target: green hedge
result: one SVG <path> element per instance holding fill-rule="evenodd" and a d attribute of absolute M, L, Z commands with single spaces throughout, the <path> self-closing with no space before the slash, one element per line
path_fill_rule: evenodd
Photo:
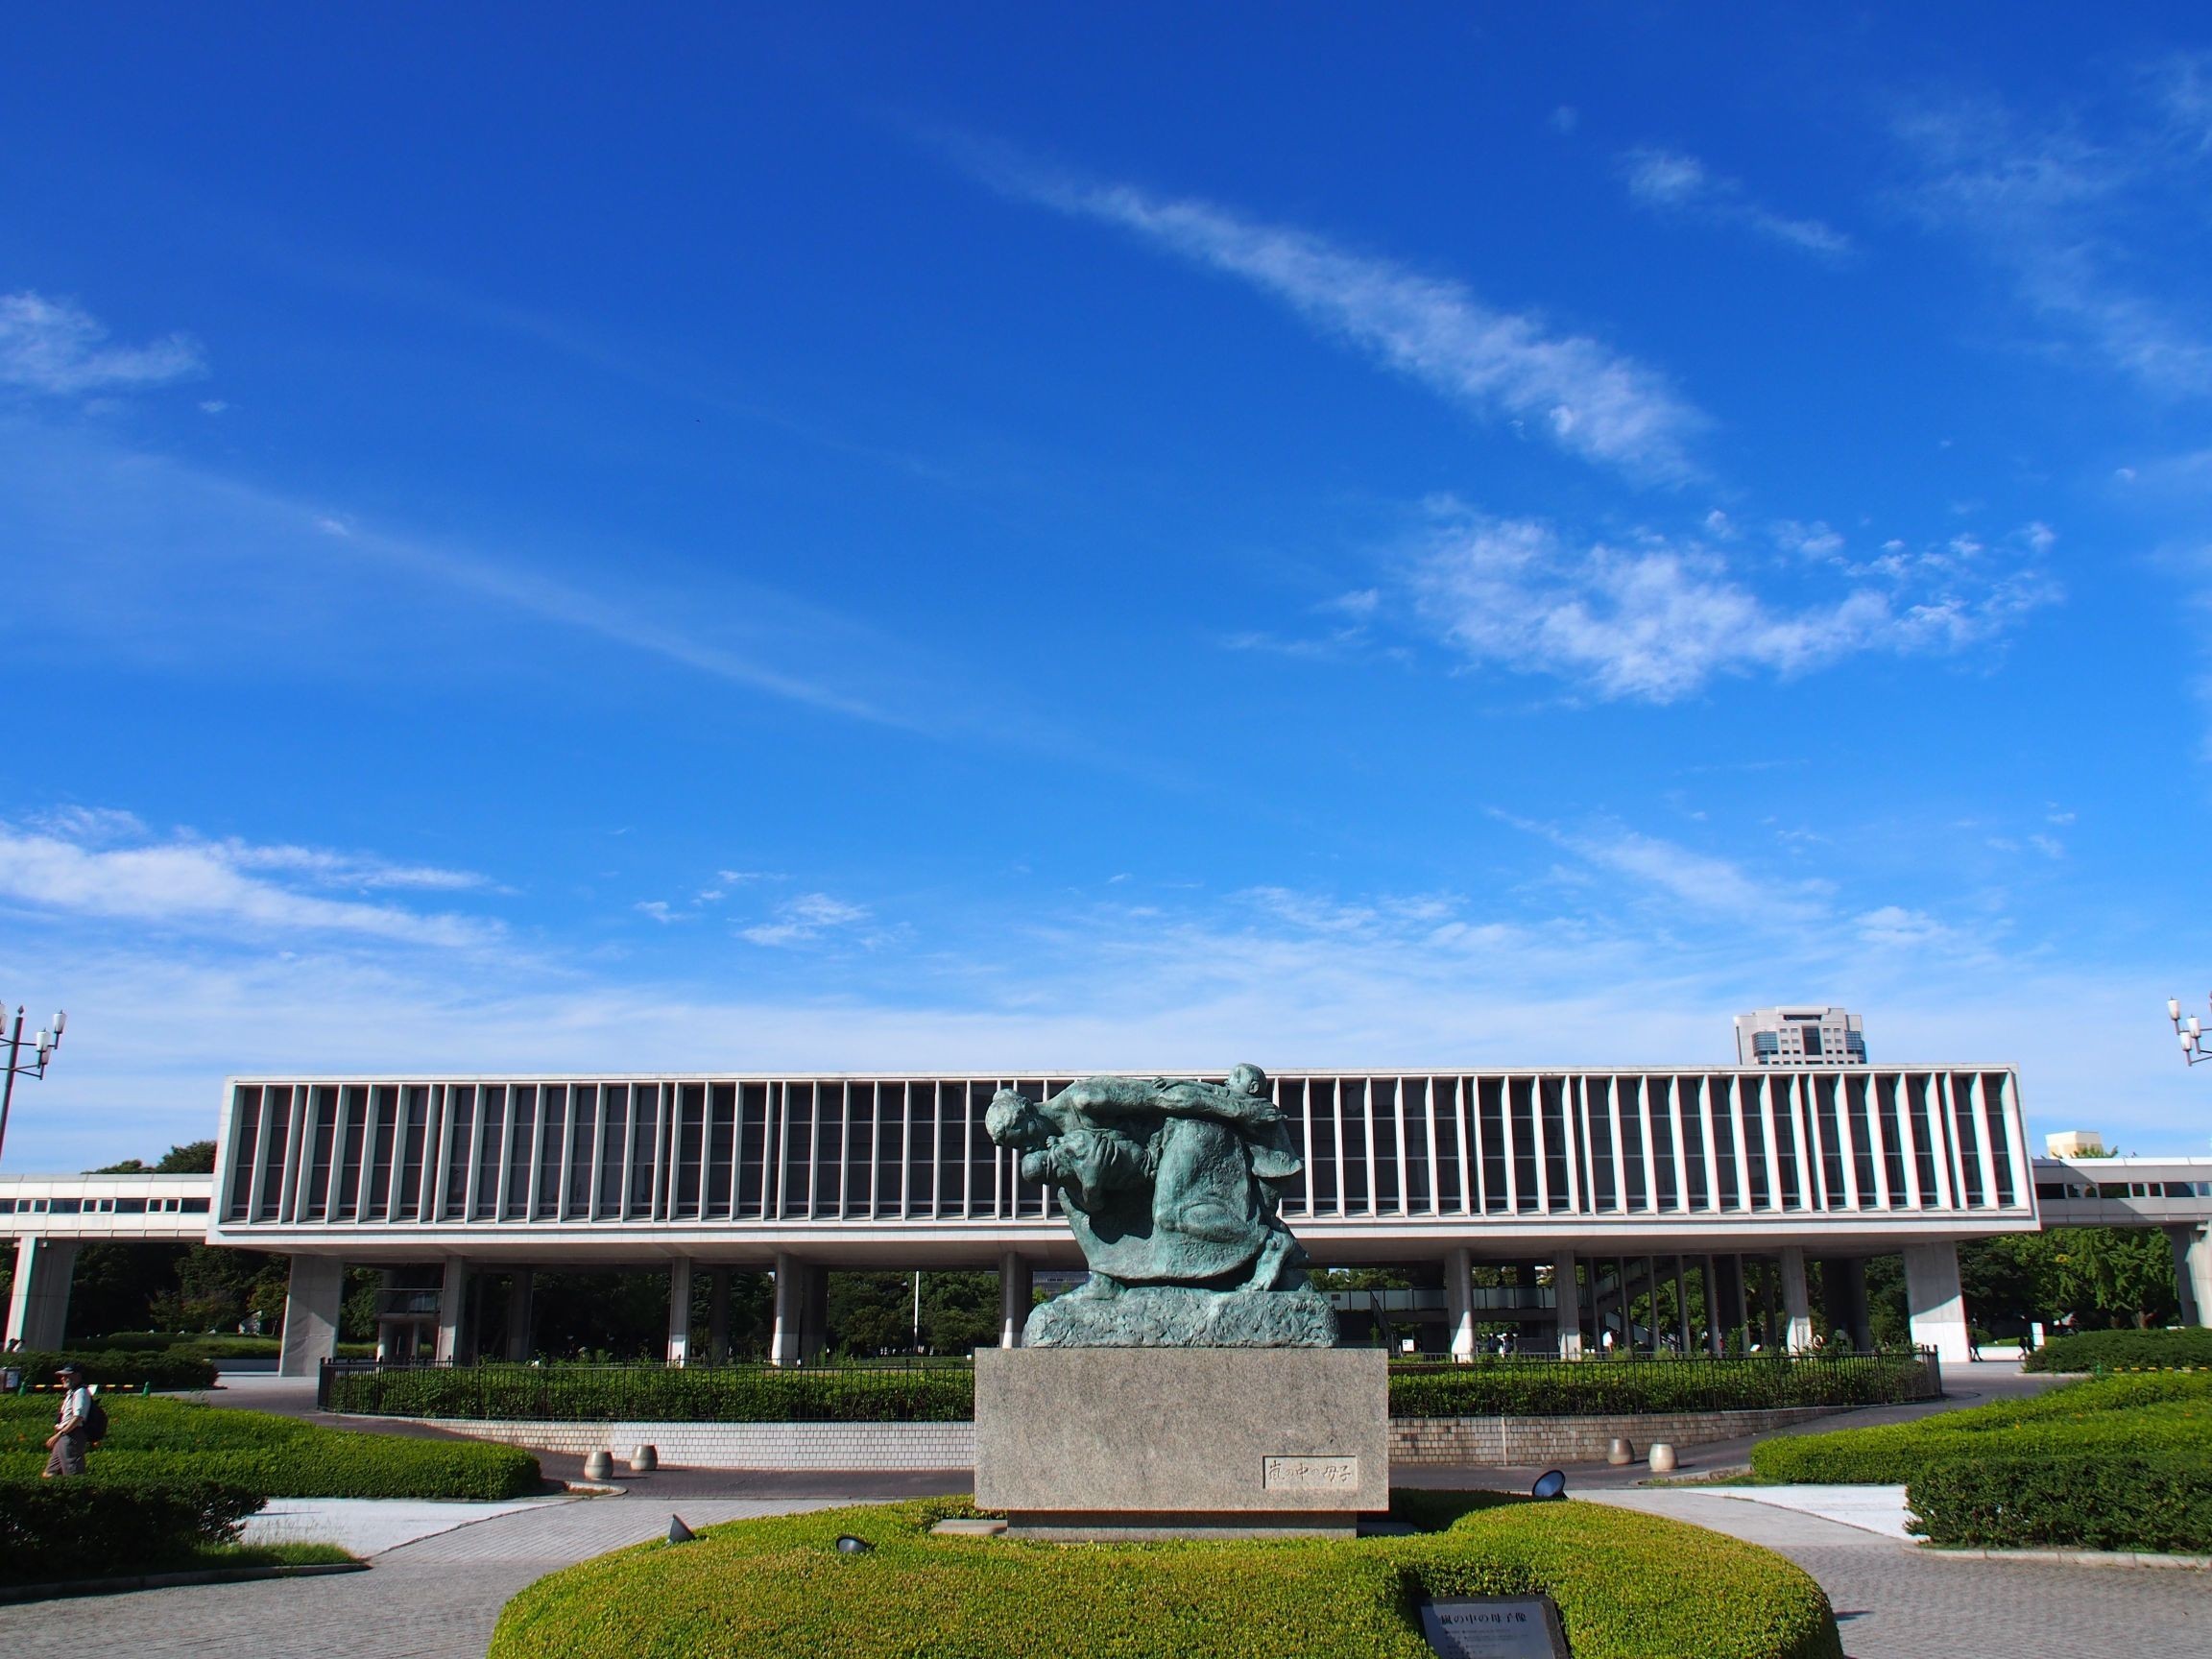
<path fill-rule="evenodd" d="M 1783 1557 L 1713 1532 L 1636 1512 L 1580 1503 L 1483 1503 L 1439 1533 L 1400 1538 L 1183 1543 L 1083 1549 L 928 1535 L 929 1524 L 967 1505 L 949 1500 L 730 1523 L 680 1547 L 655 1543 L 598 1558 L 538 1581 L 505 1607 L 488 1659 L 883 1659 L 927 1653 L 971 1659 L 1244 1658 L 1295 1653 L 1303 1659 L 1431 1659 L 1414 1609 L 1420 1595 L 1551 1594 L 1578 1659 L 1841 1659 L 1834 1615 L 1816 1583 Z M 838 1554 L 833 1541 L 849 1531 L 876 1546 L 858 1556 Z"/>
<path fill-rule="evenodd" d="M 88 1483 L 133 1490 L 157 1489 L 195 1479 L 219 1480 L 265 1498 L 383 1498 L 500 1500 L 532 1494 L 543 1485 L 538 1459 L 521 1449 L 476 1441 L 420 1438 L 333 1430 L 294 1418 L 154 1399 L 124 1398 L 108 1402 L 109 1435 L 88 1459 Z M 46 1455 L 42 1443 L 54 1416 L 48 1400 L 0 1402 L 0 1475 L 35 1474 Z"/>
<path fill-rule="evenodd" d="M 67 1361 L 82 1365 L 87 1382 L 110 1386 L 134 1388 L 147 1383 L 161 1391 L 197 1390 L 215 1386 L 217 1370 L 207 1359 L 194 1355 L 156 1350 L 70 1350 L 57 1351 L 20 1351 L 0 1355 L 0 1367 L 19 1370 L 26 1384 L 53 1384 L 57 1368 Z"/>
<path fill-rule="evenodd" d="M 747 1365 L 702 1367 L 484 1364 L 465 1367 L 427 1367 L 337 1374 L 332 1380 L 331 1409 L 369 1414 L 502 1420 L 791 1422 L 809 1421 L 965 1421 L 973 1416 L 973 1373 L 968 1369 L 861 1370 L 833 1367 L 782 1368 Z"/>
<path fill-rule="evenodd" d="M 122 1486 L 72 1479 L 42 1480 L 36 1474 L 0 1473 L 0 1583 L 24 1584 L 156 1571 L 190 1561 L 199 1550 L 235 1541 L 240 1520 L 261 1507 L 263 1496 L 249 1488 L 205 1478 Z"/>
<path fill-rule="evenodd" d="M 1989 1548 L 2069 1548 L 2178 1553 L 2212 1552 L 2212 1459 L 2106 1453 L 2059 1453 L 1946 1459 L 1917 1474 L 1908 1485 L 1908 1504 L 1916 1518 L 1911 1527 L 1937 1545 Z"/>
<path fill-rule="evenodd" d="M 1903 1484 L 1946 1460 L 2008 1455 L 2050 1456 L 2077 1453 L 2187 1460 L 2212 1457 L 2212 1376 L 2179 1374 L 2111 1378 L 2070 1383 L 2039 1396 L 1932 1416 L 1915 1422 L 1814 1435 L 1781 1437 L 1763 1441 L 1752 1450 L 1751 1465 L 1758 1476 L 1777 1481 Z"/>
<path fill-rule="evenodd" d="M 276 1358 L 281 1352 L 281 1338 L 275 1335 L 250 1335 L 215 1333 L 187 1333 L 132 1332 L 112 1334 L 89 1340 L 86 1345 L 108 1351 L 166 1351 L 179 1352 L 213 1361 L 247 1358 Z M 335 1348 L 340 1357 L 367 1358 L 374 1353 L 373 1342 L 340 1342 Z"/>
<path fill-rule="evenodd" d="M 965 1421 L 973 1415 L 973 1373 L 967 1369 L 873 1370 L 842 1367 L 522 1365 L 493 1363 L 462 1367 L 410 1367 L 339 1373 L 332 1378 L 331 1408 L 361 1414 L 501 1420 L 794 1422 L 830 1421 Z M 1506 1359 L 1454 1365 L 1390 1367 L 1391 1414 L 1410 1418 L 1479 1415 L 1548 1416 L 1886 1404 L 1928 1396 L 1930 1376 L 1916 1357 L 1791 1358 L 1563 1362 Z"/>
<path fill-rule="evenodd" d="M 1915 1356 L 1696 1358 L 1641 1360 L 1532 1361 L 1507 1358 L 1440 1366 L 1392 1367 L 1389 1407 L 1394 1417 L 1426 1418 L 1482 1415 L 1529 1416 L 1595 1415 L 1887 1404 L 1931 1397 L 1930 1373 Z"/>
<path fill-rule="evenodd" d="M 2188 1328 L 2174 1330 L 2124 1330 L 2086 1332 L 2052 1337 L 2045 1347 L 2030 1355 L 2024 1363 L 2025 1370 L 2043 1372 L 2088 1372 L 2101 1369 L 2119 1370 L 2212 1369 L 2212 1328 Z"/>

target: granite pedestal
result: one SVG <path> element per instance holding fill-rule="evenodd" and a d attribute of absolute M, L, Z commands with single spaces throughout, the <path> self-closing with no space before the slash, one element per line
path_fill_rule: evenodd
<path fill-rule="evenodd" d="M 1035 1539 L 1094 1541 L 1201 1536 L 1352 1535 L 1361 1516 L 1388 1509 L 1387 1358 L 1382 1350 L 1314 1349 L 1093 1348 L 980 1350 L 975 1354 L 976 1503 L 1007 1514 L 1011 1534 Z"/>

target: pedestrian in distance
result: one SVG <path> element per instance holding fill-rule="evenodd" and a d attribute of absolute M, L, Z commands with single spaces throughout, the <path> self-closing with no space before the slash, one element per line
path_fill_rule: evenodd
<path fill-rule="evenodd" d="M 46 1442 L 50 1454 L 42 1478 L 84 1476 L 87 1451 L 105 1428 L 105 1416 L 77 1364 L 67 1363 L 58 1369 L 57 1378 L 62 1386 L 61 1404 L 55 1431 Z"/>

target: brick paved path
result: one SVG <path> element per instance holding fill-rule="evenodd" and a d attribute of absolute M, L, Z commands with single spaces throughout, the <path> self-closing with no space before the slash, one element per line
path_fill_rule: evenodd
<path fill-rule="evenodd" d="M 1849 1659 L 2073 1659 L 2114 1653 L 2128 1659 L 2212 1659 L 2212 1574 L 2176 1569 L 2113 1567 L 1952 1557 L 1821 1518 L 1766 1504 L 1676 1489 L 1592 1493 L 1597 1500 L 1687 1520 L 1776 1550 L 1804 1567 L 1822 1585 L 1836 1610 Z"/>
<path fill-rule="evenodd" d="M 198 1587 L 0 1608 L 0 1652 L 12 1659 L 77 1659 L 89 1651 L 259 1659 L 481 1659 L 504 1600 L 544 1574 L 591 1555 L 663 1534 L 671 1507 L 696 1525 L 819 1506 L 832 1500 L 725 1500 L 640 1495 L 582 1500 L 468 1526 L 382 1553 L 368 1574 Z M 2112 1652 L 2133 1659 L 2212 1659 L 2212 1578 L 2200 1572 L 1947 1558 L 1816 1516 L 1676 1488 L 1593 1494 L 1602 1501 L 1675 1516 L 1775 1549 L 1803 1565 L 1824 1586 L 1839 1615 L 1850 1659 L 2073 1659 Z"/>
<path fill-rule="evenodd" d="M 548 1572 L 599 1553 L 664 1534 L 672 1504 L 643 1496 L 582 1500 L 464 1527 L 380 1554 L 370 1572 L 319 1577 L 196 1587 L 0 1607 L 0 1652 L 28 1659 L 105 1653 L 155 1656 L 220 1654 L 228 1659 L 482 1659 L 501 1605 L 515 1593 Z M 823 1506 L 823 1501 L 732 1502 L 702 1499 L 683 1502 L 680 1512 L 694 1525 Z"/>

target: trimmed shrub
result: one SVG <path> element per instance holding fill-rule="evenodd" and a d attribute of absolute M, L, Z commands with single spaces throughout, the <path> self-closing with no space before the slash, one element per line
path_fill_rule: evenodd
<path fill-rule="evenodd" d="M 493 1501 L 528 1495 L 543 1484 L 538 1459 L 522 1449 L 478 1441 L 420 1438 L 334 1430 L 293 1418 L 168 1401 L 126 1398 L 109 1403 L 109 1435 L 89 1458 L 87 1483 L 132 1490 L 163 1488 L 198 1480 L 216 1480 L 268 1497 L 461 1499 Z M 0 1474 L 35 1474 L 46 1455 L 41 1443 L 53 1418 L 45 1401 L 0 1402 Z"/>
<path fill-rule="evenodd" d="M 157 1391 L 198 1390 L 215 1386 L 217 1371 L 207 1359 L 194 1355 L 145 1349 L 60 1350 L 56 1351 L 19 1351 L 0 1355 L 0 1367 L 20 1370 L 25 1384 L 53 1383 L 55 1371 L 63 1363 L 74 1362 L 83 1367 L 87 1382 L 112 1387 L 136 1388 L 149 1383 Z"/>
<path fill-rule="evenodd" d="M 261 1507 L 263 1496 L 248 1488 L 204 1479 L 119 1486 L 77 1479 L 43 1480 L 34 1474 L 0 1474 L 0 1582 L 25 1584 L 156 1571 L 189 1562 L 200 1550 L 235 1541 L 242 1519 Z"/>
<path fill-rule="evenodd" d="M 781 1659 L 886 1659 L 922 1652 L 1064 1659 L 1174 1653 L 1181 1659 L 1247 1659 L 1254 1653 L 1298 1654 L 1304 1659 L 1429 1659 L 1414 1606 L 1421 1595 L 1548 1593 L 1556 1602 L 1577 1659 L 1840 1659 L 1835 1618 L 1816 1583 L 1781 1556 L 1697 1527 L 1599 1504 L 1486 1502 L 1428 1536 L 1340 1541 L 1195 1542 L 1082 1549 L 928 1535 L 928 1525 L 969 1506 L 950 1499 L 730 1523 L 682 1546 L 647 1545 L 592 1560 L 538 1581 L 506 1605 L 491 1645 L 490 1659 L 727 1659 L 773 1652 Z M 849 1531 L 876 1546 L 865 1554 L 840 1555 L 833 1541 Z"/>
<path fill-rule="evenodd" d="M 1500 1359 L 1462 1364 L 1391 1368 L 1390 1407 L 1393 1417 L 1427 1418 L 1483 1415 L 1536 1417 L 1888 1404 L 1932 1397 L 1931 1373 L 1914 1356 L 1694 1358 L 1592 1362 Z"/>
<path fill-rule="evenodd" d="M 330 1408 L 350 1413 L 490 1420 L 800 1422 L 845 1421 L 964 1421 L 973 1416 L 973 1373 L 968 1368 L 883 1369 L 747 1365 L 691 1367 L 486 1364 L 462 1367 L 406 1367 L 338 1373 L 331 1379 Z M 1930 1374 L 1914 1356 L 1858 1356 L 1831 1358 L 1774 1356 L 1733 1359 L 1695 1358 L 1581 1363 L 1507 1359 L 1454 1365 L 1393 1365 L 1389 1382 L 1392 1415 L 1411 1418 L 1478 1415 L 1548 1416 L 1885 1404 L 1929 1396 Z"/>
<path fill-rule="evenodd" d="M 2099 1370 L 2212 1369 L 2212 1328 L 2186 1328 L 2174 1330 L 2122 1330 L 2086 1332 L 2056 1336 L 2024 1361 L 2024 1369 L 2040 1372 L 2087 1372 Z"/>
<path fill-rule="evenodd" d="M 1757 1475 L 1776 1481 L 1904 1484 L 1944 1460 L 2007 1455 L 2053 1456 L 2077 1453 L 2201 1462 L 2212 1429 L 2212 1377 L 2181 1375 L 2111 1378 L 2067 1384 L 2040 1396 L 1932 1416 L 1916 1422 L 1814 1435 L 1777 1437 L 1759 1443 L 1750 1455 Z"/>
<path fill-rule="evenodd" d="M 1988 1548 L 2070 1548 L 2181 1553 L 2212 1551 L 2212 1458 L 2061 1453 L 1945 1459 L 1914 1476 L 1908 1487 L 1908 1503 L 1915 1518 L 1910 1527 L 1938 1545 Z"/>

